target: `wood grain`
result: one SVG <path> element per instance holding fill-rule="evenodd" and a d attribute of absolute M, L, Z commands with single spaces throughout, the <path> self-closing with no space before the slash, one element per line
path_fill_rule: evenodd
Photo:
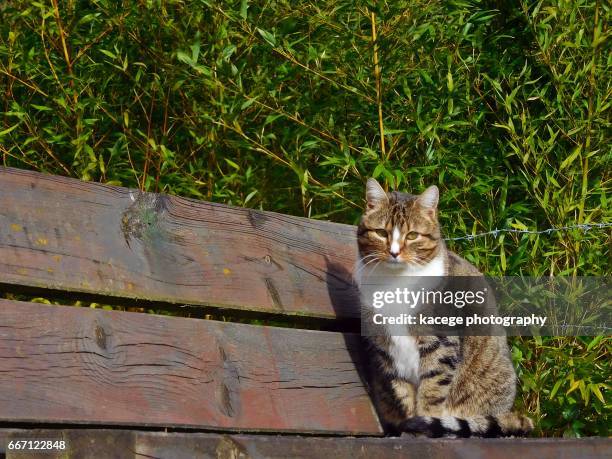
<path fill-rule="evenodd" d="M 612 440 L 604 438 L 563 439 L 559 438 L 541 439 L 430 439 L 406 437 L 399 438 L 343 437 L 316 437 L 253 435 L 225 435 L 212 433 L 148 432 L 144 431 L 95 429 L 83 430 L 68 429 L 58 430 L 47 429 L 43 430 L 0 429 L 0 455 L 11 439 L 63 439 L 67 442 L 68 454 L 46 455 L 43 457 L 72 457 L 85 459 L 105 457 L 190 459 L 195 458 L 233 459 L 278 458 L 318 459 L 324 457 L 333 458 L 368 459 L 372 458 L 435 459 L 471 458 L 520 459 L 606 459 L 612 456 Z M 13 453 L 9 458 L 33 458 L 32 454 Z"/>
<path fill-rule="evenodd" d="M 357 318 L 359 314 L 350 275 L 356 256 L 355 228 L 350 226 L 157 194 L 142 194 L 138 191 L 15 169 L 0 167 L 0 285 L 85 293 L 111 297 L 209 306 L 326 318 Z"/>
<path fill-rule="evenodd" d="M 380 434 L 381 430 L 355 365 L 359 365 L 357 335 L 290 329 L 64 306 L 59 306 L 0 300 L 0 422 L 55 423 L 169 427 L 339 434 Z"/>

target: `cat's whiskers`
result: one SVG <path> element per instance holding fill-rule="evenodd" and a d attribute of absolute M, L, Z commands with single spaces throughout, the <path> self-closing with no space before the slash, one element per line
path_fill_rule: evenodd
<path fill-rule="evenodd" d="M 372 254 L 367 256 L 360 259 L 360 262 L 363 262 L 369 256 L 373 257 L 372 258 L 366 262 L 362 264 L 356 272 L 356 274 L 359 274 L 366 267 L 373 262 L 379 259 L 381 257 L 377 254 Z"/>
<path fill-rule="evenodd" d="M 364 255 L 366 256 L 362 257 L 357 261 L 362 262 L 363 262 L 369 258 L 378 258 L 381 256 L 377 253 L 371 253 L 373 254 Z"/>
<path fill-rule="evenodd" d="M 368 276 L 372 275 L 376 269 L 380 264 L 383 261 L 380 259 L 378 259 L 376 264 L 372 267 L 372 269 L 367 272 L 365 277 L 361 279 L 362 283 L 364 280 L 367 280 Z"/>
<path fill-rule="evenodd" d="M 354 273 L 353 277 L 356 281 L 359 277 L 366 267 L 367 267 L 374 262 L 377 261 L 380 263 L 380 254 L 376 253 L 372 254 L 367 255 L 359 260 L 361 262 L 369 257 L 372 257 L 365 263 L 361 264 L 358 269 Z M 378 265 L 377 263 L 372 270 L 373 271 L 375 270 Z"/>

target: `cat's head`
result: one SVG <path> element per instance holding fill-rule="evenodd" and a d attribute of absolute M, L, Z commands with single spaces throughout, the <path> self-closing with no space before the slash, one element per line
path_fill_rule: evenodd
<path fill-rule="evenodd" d="M 439 254 L 443 247 L 438 219 L 437 207 L 439 194 L 437 186 L 431 186 L 419 195 L 396 192 L 387 193 L 375 179 L 369 178 L 366 187 L 366 208 L 358 228 L 358 246 L 363 265 L 373 260 L 372 265 L 382 262 L 391 267 L 395 266 L 400 267 L 407 265 L 417 266 L 426 264 Z"/>

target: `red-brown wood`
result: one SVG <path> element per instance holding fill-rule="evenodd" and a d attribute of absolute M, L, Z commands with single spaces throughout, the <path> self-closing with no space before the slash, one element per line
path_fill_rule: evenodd
<path fill-rule="evenodd" d="M 612 440 L 605 438 L 562 439 L 558 438 L 539 439 L 535 438 L 493 439 L 437 439 L 415 438 L 408 436 L 399 438 L 343 437 L 312 437 L 232 434 L 228 435 L 209 433 L 174 433 L 95 429 L 85 430 L 58 430 L 46 429 L 42 430 L 0 429 L 0 454 L 8 449 L 9 441 L 19 439 L 53 439 L 66 441 L 66 451 L 56 454 L 35 456 L 30 452 L 21 454 L 13 452 L 10 458 L 55 457 L 72 457 L 81 459 L 107 457 L 160 458 L 184 459 L 201 458 L 245 459 L 252 458 L 331 458 L 369 459 L 374 458 L 421 459 L 483 458 L 506 459 L 591 459 L 608 458 L 612 456 Z"/>
<path fill-rule="evenodd" d="M 350 275 L 356 255 L 355 227 L 163 195 L 142 194 L 138 191 L 15 169 L 0 167 L 0 285 L 43 288 L 124 298 L 219 307 L 328 318 L 355 318 L 359 316 Z"/>
<path fill-rule="evenodd" d="M 133 313 L 0 300 L 0 421 L 43 423 L 82 423 L 108 425 L 128 425 L 264 431 L 360 434 L 380 434 L 381 430 L 354 363 L 358 358 L 357 335 L 269 327 Z"/>

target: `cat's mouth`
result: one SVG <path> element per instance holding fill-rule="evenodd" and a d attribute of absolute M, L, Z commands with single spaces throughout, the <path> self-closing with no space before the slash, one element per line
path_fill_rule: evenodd
<path fill-rule="evenodd" d="M 395 257 L 389 256 L 385 261 L 386 265 L 392 268 L 398 268 L 402 267 L 407 263 L 403 260 Z"/>

